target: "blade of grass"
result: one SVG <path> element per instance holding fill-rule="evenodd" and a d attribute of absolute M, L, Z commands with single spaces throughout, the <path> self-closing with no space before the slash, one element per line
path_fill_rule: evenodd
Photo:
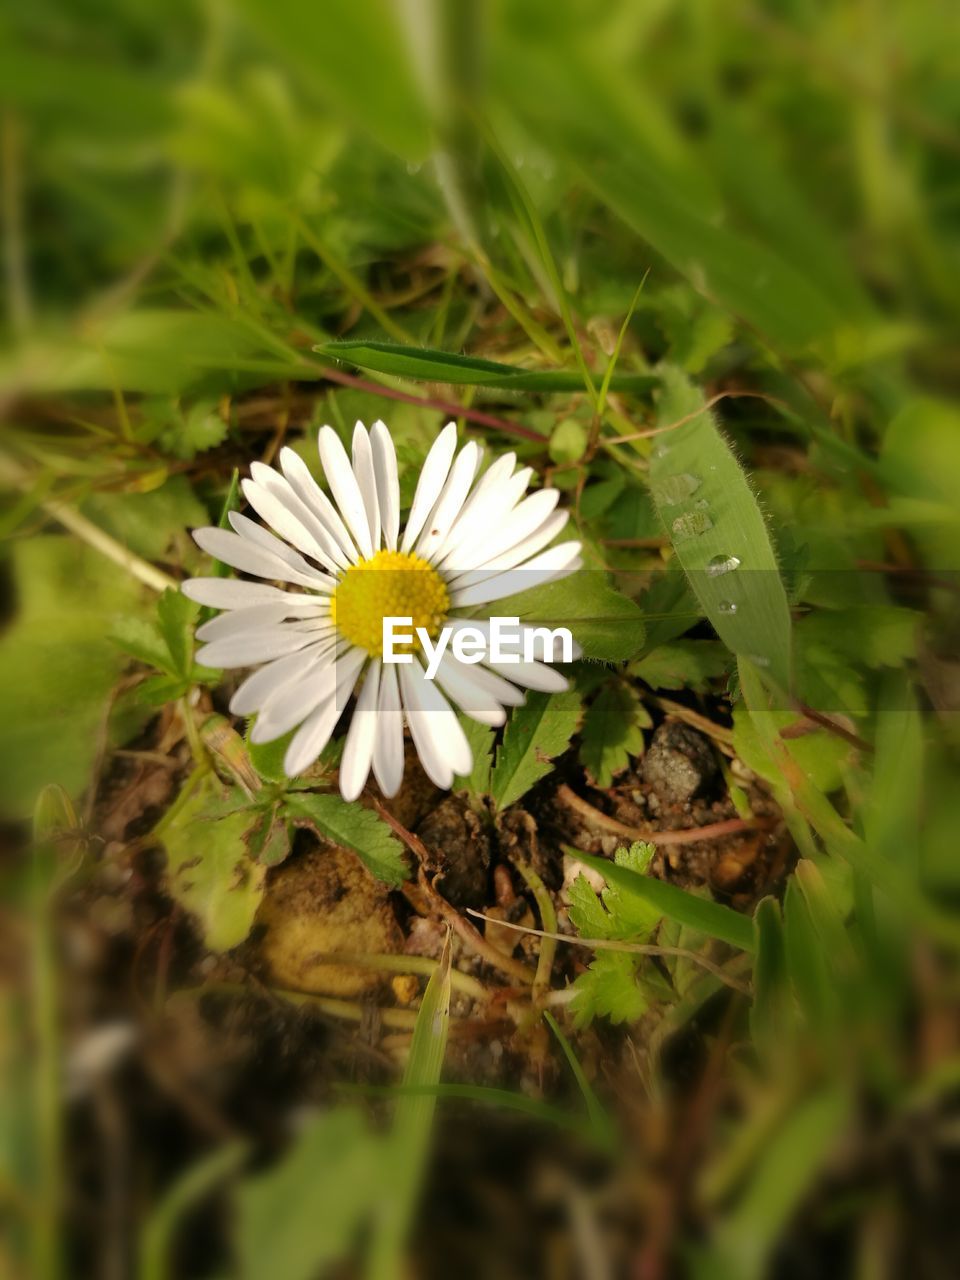
<path fill-rule="evenodd" d="M 462 385 L 482 386 L 497 390 L 539 392 L 571 392 L 583 390 L 583 379 L 574 371 L 554 370 L 526 370 L 502 363 L 440 350 L 378 341 L 343 340 L 325 342 L 314 347 L 315 351 L 330 358 L 346 361 L 364 369 L 410 379 Z M 613 374 L 609 386 L 616 391 L 644 392 L 656 385 L 656 378 L 646 374 Z"/>
<path fill-rule="evenodd" d="M 627 892 L 641 897 L 666 916 L 681 924 L 747 952 L 753 952 L 756 944 L 752 923 L 750 919 L 717 902 L 697 897 L 672 885 L 651 876 L 641 875 L 608 859 L 587 854 L 569 845 L 564 845 L 563 850 Z"/>
<path fill-rule="evenodd" d="M 410 1229 L 426 1164 L 436 1103 L 436 1095 L 403 1095 L 397 1104 L 390 1139 L 390 1168 L 386 1177 L 389 1190 L 374 1226 L 366 1273 L 368 1280 L 393 1280 L 403 1274 L 403 1251 Z M 446 1048 L 449 1026 L 451 987 L 451 948 L 448 934 L 438 968 L 429 979 L 415 1025 L 409 1058 L 403 1081 L 404 1087 L 434 1089 L 438 1084 Z"/>
<path fill-rule="evenodd" d="M 676 429 L 665 435 L 651 456 L 650 479 L 654 503 L 692 588 L 718 636 L 734 654 L 750 656 L 786 690 L 791 682 L 791 622 L 787 597 L 763 515 L 742 468 L 708 412 L 696 412 L 703 407 L 703 396 L 678 369 L 664 369 L 659 418 L 662 423 L 680 422 Z"/>

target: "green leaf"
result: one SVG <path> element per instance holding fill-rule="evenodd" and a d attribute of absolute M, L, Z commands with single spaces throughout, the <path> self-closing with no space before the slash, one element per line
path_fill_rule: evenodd
<path fill-rule="evenodd" d="M 584 390 L 583 376 L 578 372 L 561 370 L 526 370 L 498 362 L 435 349 L 414 347 L 388 342 L 347 340 L 326 342 L 315 347 L 316 351 L 330 358 L 344 361 L 365 369 L 409 379 L 460 385 L 483 386 L 500 390 L 534 392 L 579 392 Z M 611 390 L 622 392 L 644 392 L 656 384 L 656 379 L 648 375 L 634 374 L 613 374 Z"/>
<path fill-rule="evenodd" d="M 492 776 L 491 792 L 498 807 L 504 809 L 517 801 L 541 778 L 551 771 L 552 760 L 566 749 L 579 723 L 581 708 L 580 695 L 572 689 L 562 693 L 531 692 L 523 705 L 514 709 L 498 750 Z"/>
<path fill-rule="evenodd" d="M 570 888 L 570 918 L 582 937 L 636 941 L 644 939 L 655 928 L 663 913 L 632 887 L 619 883 L 607 883 L 598 898 L 586 876 L 581 873 Z M 626 868 L 640 876 L 646 876 L 656 848 L 649 843 L 635 842 L 631 846 L 618 848 L 613 857 L 616 867 Z"/>
<path fill-rule="evenodd" d="M 108 636 L 118 614 L 127 615 L 137 608 L 141 592 L 137 584 L 99 554 L 63 536 L 43 536 L 16 543 L 11 549 L 11 564 L 17 613 L 0 638 L 0 760 L 0 809 L 12 818 L 29 816 L 38 792 L 48 783 L 59 783 L 73 798 L 85 787 L 103 735 L 109 695 L 124 665 L 123 656 Z"/>
<path fill-rule="evenodd" d="M 718 939 L 747 952 L 753 951 L 755 944 L 751 921 L 728 907 L 710 900 L 701 898 L 648 875 L 644 875 L 607 859 L 590 855 L 565 844 L 564 849 L 569 855 L 601 874 L 607 882 L 641 897 L 656 911 L 704 934 Z"/>
<path fill-rule="evenodd" d="M 284 802 L 285 813 L 292 821 L 309 823 L 322 837 L 357 854 L 373 875 L 390 886 L 397 886 L 409 877 L 402 846 L 385 822 L 373 812 L 330 793 L 301 793 L 289 793 Z"/>
<path fill-rule="evenodd" d="M 768 1138 L 747 1184 L 733 1208 L 722 1219 L 712 1246 L 701 1255 L 694 1273 L 698 1280 L 719 1276 L 735 1276 L 739 1280 L 759 1280 L 769 1274 L 770 1259 L 791 1218 L 828 1156 L 841 1139 L 850 1110 L 850 1100 L 842 1087 L 829 1086 L 791 1107 L 778 1131 Z"/>
<path fill-rule="evenodd" d="M 607 684 L 587 709 L 582 726 L 579 758 L 595 785 L 601 788 L 609 787 L 614 777 L 628 766 L 630 758 L 642 754 L 644 747 L 643 727 L 651 727 L 652 722 L 635 691 L 623 681 L 617 680 Z"/>
<path fill-rule="evenodd" d="M 478 798 L 489 794 L 495 732 L 491 727 L 483 725 L 463 714 L 459 719 L 472 751 L 473 759 L 473 766 L 469 775 L 456 778 L 454 787 L 464 789 L 473 797 Z"/>
<path fill-rule="evenodd" d="M 422 161 L 429 152 L 431 141 L 428 109 L 421 94 L 397 8 L 386 0 L 368 0 L 360 7 L 347 0 L 327 0 L 321 8 L 302 4 L 297 0 L 242 0 L 241 9 L 256 25 L 260 34 L 283 55 L 305 90 L 338 108 L 336 115 L 345 115 L 389 149 L 412 161 Z"/>
<path fill-rule="evenodd" d="M 370 1280 L 389 1280 L 403 1272 L 402 1253 L 410 1230 L 426 1169 L 437 1098 L 429 1093 L 412 1093 L 398 1098 L 386 1156 L 387 1193 L 376 1221 L 368 1272 Z M 438 966 L 429 979 L 417 1017 L 402 1084 L 413 1090 L 432 1089 L 439 1083 L 448 1040 L 451 996 L 451 948 L 448 934 Z"/>
<path fill-rule="evenodd" d="M 825 794 L 835 791 L 842 785 L 844 769 L 850 761 L 852 750 L 850 744 L 834 734 L 824 730 L 817 729 L 797 738 L 781 739 L 786 750 L 817 790 Z M 753 717 L 745 706 L 738 704 L 733 713 L 734 734 L 733 744 L 738 756 L 754 773 L 776 784 L 782 784 L 782 772 L 764 744 Z M 797 713 L 789 711 L 771 711 L 771 724 L 781 730 L 798 722 Z"/>
<path fill-rule="evenodd" d="M 583 456 L 588 442 L 588 433 L 584 425 L 576 419 L 569 418 L 561 421 L 552 432 L 548 448 L 549 455 L 553 462 L 560 465 L 576 462 Z"/>
<path fill-rule="evenodd" d="M 82 505 L 82 510 L 98 525 L 135 553 L 151 560 L 162 559 L 179 536 L 183 540 L 186 529 L 207 523 L 207 513 L 185 476 L 173 476 L 158 487 L 147 492 L 119 493 L 94 493 Z"/>
<path fill-rule="evenodd" d="M 282 1159 L 271 1168 L 244 1181 L 234 1194 L 236 1255 L 243 1280 L 259 1280 L 274 1274 L 286 1280 L 313 1280 L 352 1253 L 364 1223 L 370 1218 L 384 1193 L 384 1143 L 371 1132 L 360 1109 L 340 1105 L 309 1118 Z"/>
<path fill-rule="evenodd" d="M 526 624 L 541 624 L 553 627 L 568 626 L 586 657 L 609 661 L 622 661 L 640 651 L 644 641 L 644 625 L 640 607 L 610 585 L 608 575 L 601 570 L 582 569 L 564 578 L 497 601 L 498 614 L 505 617 L 518 617 Z"/>
<path fill-rule="evenodd" d="M 727 652 L 721 644 L 712 641 L 676 640 L 661 645 L 648 655 L 630 663 L 629 674 L 639 677 L 654 690 L 673 690 L 688 689 L 704 693 L 712 681 L 725 674 L 730 664 Z"/>
<path fill-rule="evenodd" d="M 200 608 L 178 590 L 169 588 L 162 593 L 157 607 L 158 627 L 168 649 L 172 662 L 172 673 L 188 679 L 192 669 L 193 639 L 193 627 Z"/>
<path fill-rule="evenodd" d="M 754 927 L 756 935 L 755 958 L 753 972 L 753 1002 L 750 1014 L 751 1032 L 756 1043 L 767 1053 L 790 1047 L 790 1033 L 794 1028 L 793 1006 L 790 991 L 782 919 L 779 905 L 775 898 L 767 897 L 760 901 L 754 914 Z"/>
<path fill-rule="evenodd" d="M 247 799 L 239 790 L 227 790 L 209 773 L 190 782 L 156 831 L 167 857 L 167 878 L 172 895 L 200 921 L 206 946 L 213 951 L 226 951 L 240 944 L 248 935 L 265 889 L 265 869 L 249 858 L 245 841 L 259 814 L 247 808 Z"/>
<path fill-rule="evenodd" d="M 287 749 L 296 729 L 290 731 L 281 737 L 265 743 L 256 743 L 251 740 L 250 731 L 256 720 L 251 719 L 248 723 L 244 741 L 252 765 L 261 778 L 269 782 L 285 784 L 288 779 L 284 771 L 283 764 Z"/>
<path fill-rule="evenodd" d="M 791 686 L 791 621 L 786 594 L 763 516 L 745 475 L 708 411 L 703 412 L 704 398 L 678 370 L 665 368 L 658 417 L 661 426 L 675 423 L 691 414 L 697 415 L 669 432 L 651 455 L 650 476 L 653 497 L 676 554 L 705 613 L 722 641 L 733 653 L 750 657 L 785 690 Z"/>
<path fill-rule="evenodd" d="M 637 980 L 638 958 L 630 953 L 606 950 L 598 953 L 586 971 L 578 976 L 574 984 L 575 994 L 570 1006 L 577 1028 L 582 1029 L 590 1025 L 595 1017 L 606 1017 L 614 1024 L 637 1021 L 648 1009 L 648 1000 Z"/>
<path fill-rule="evenodd" d="M 169 649 L 156 623 L 140 617 L 130 615 L 115 619 L 109 631 L 109 638 L 122 650 L 137 660 L 166 673 L 175 680 L 178 674 L 173 667 Z"/>

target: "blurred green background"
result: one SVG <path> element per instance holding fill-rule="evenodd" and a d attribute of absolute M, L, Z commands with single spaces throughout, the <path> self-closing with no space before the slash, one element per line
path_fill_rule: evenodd
<path fill-rule="evenodd" d="M 70 0 L 38 0 L 0 13 L 0 231 L 5 289 L 0 357 L 0 527 L 5 539 L 0 667 L 0 807 L 5 815 L 0 1072 L 0 1215 L 10 1227 L 0 1264 L 12 1276 L 424 1275 L 638 1277 L 948 1277 L 956 1266 L 957 1097 L 960 1079 L 955 956 L 960 920 L 956 798 L 960 526 L 960 12 L 951 0 L 459 0 Z M 169 789 L 133 803 L 142 826 L 119 836 L 103 827 L 103 798 L 118 788 L 114 750 L 177 756 L 176 706 L 204 679 L 166 659 L 159 696 L 146 706 L 129 674 L 130 652 L 152 662 L 157 593 L 200 564 L 187 530 L 218 516 L 235 472 L 287 442 L 308 449 L 312 426 L 385 417 L 397 437 L 406 492 L 441 417 L 427 399 L 467 412 L 494 452 L 517 446 L 574 501 L 591 568 L 612 568 L 648 621 L 644 644 L 598 656 L 648 664 L 610 670 L 713 715 L 721 695 L 738 700 L 733 742 L 783 810 L 802 865 L 754 915 L 754 945 L 728 962 L 747 997 L 720 985 L 694 1001 L 679 980 L 635 1017 L 602 1006 L 558 1041 L 539 1020 L 494 1082 L 530 1114 L 503 1130 L 409 1092 L 385 1104 L 377 1126 L 330 1082 L 392 1080 L 390 1057 L 369 1037 L 370 1075 L 317 1032 L 251 1020 L 243 1053 L 218 1059 L 198 1017 L 169 1021 L 168 997 L 206 977 L 192 941 L 134 943 L 142 916 L 123 914 L 151 874 L 126 855 L 169 807 Z M 777 755 L 779 721 L 705 631 L 695 600 L 655 582 L 670 553 L 645 485 L 652 445 L 595 447 L 659 422 L 656 380 L 665 368 L 713 398 L 769 523 L 790 603 L 802 696 L 837 720 L 846 737 L 804 729 L 807 754 Z M 426 364 L 397 376 L 374 355 L 315 352 L 338 338 L 440 349 L 567 376 L 546 393 L 478 387 Z M 435 1085 L 445 1036 L 404 1010 L 408 1084 Z M 639 377 L 598 411 L 592 396 L 616 350 L 617 372 Z M 490 1081 L 488 1034 L 455 1069 L 461 1083 Z M 630 698 L 619 705 L 630 755 L 639 755 L 643 726 Z M 451 994 L 438 964 L 422 1005 L 435 1012 Z M 303 1061 L 297 1080 L 263 1060 Z M 134 1040 L 150 1065 L 130 1078 Z M 31 814 L 39 852 L 21 853 Z M 225 990 L 247 978 L 216 970 Z"/>

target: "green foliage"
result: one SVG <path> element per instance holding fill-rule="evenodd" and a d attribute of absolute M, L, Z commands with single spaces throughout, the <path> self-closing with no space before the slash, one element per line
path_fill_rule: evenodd
<path fill-rule="evenodd" d="M 460 722 L 471 748 L 473 756 L 473 765 L 470 775 L 456 779 L 455 785 L 462 788 L 474 799 L 478 799 L 490 793 L 494 740 L 494 730 L 467 716 L 460 716 Z"/>
<path fill-rule="evenodd" d="M 729 666 L 729 658 L 721 644 L 709 641 L 675 640 L 658 646 L 649 655 L 631 662 L 629 671 L 654 689 L 669 690 L 691 689 L 698 692 L 707 692 L 712 682 L 724 674 Z"/>
<path fill-rule="evenodd" d="M 755 945 L 750 920 L 720 903 L 699 897 L 646 874 L 640 874 L 636 869 L 565 846 L 565 851 L 572 857 L 596 871 L 618 888 L 643 898 L 652 910 L 698 932 L 728 943 L 745 951 L 752 951 Z"/>
<path fill-rule="evenodd" d="M 161 596 L 157 605 L 156 622 L 150 622 L 140 617 L 122 617 L 115 622 L 111 637 L 117 646 L 141 662 L 156 668 L 163 674 L 146 679 L 138 687 L 138 696 L 149 706 L 159 706 L 183 696 L 197 683 L 215 683 L 220 675 L 196 665 L 193 661 L 194 644 L 193 631 L 201 609 L 177 590 L 168 588 Z"/>
<path fill-rule="evenodd" d="M 651 455 L 650 478 L 653 497 L 676 554 L 703 609 L 720 638 L 734 654 L 751 656 L 785 689 L 792 684 L 791 623 L 785 592 L 770 539 L 756 498 L 734 454 L 718 430 L 700 392 L 677 370 L 663 369 L 664 388 L 657 417 L 662 426 L 681 423 L 664 436 Z"/>
<path fill-rule="evenodd" d="M 643 728 L 651 728 L 652 722 L 637 693 L 624 681 L 612 681 L 605 685 L 587 709 L 581 732 L 580 760 L 594 784 L 601 788 L 609 787 L 613 778 L 627 767 L 631 758 L 642 754 L 644 747 Z"/>
<path fill-rule="evenodd" d="M 597 952 L 586 971 L 575 982 L 576 995 L 572 1007 L 578 1026 L 587 1026 L 595 1017 L 602 1016 L 614 1023 L 636 1021 L 649 1007 L 649 993 L 640 977 L 646 957 L 625 951 L 603 950 Z M 582 938 L 642 942 L 652 934 L 660 920 L 660 913 L 641 896 L 630 889 L 615 883 L 606 885 L 599 898 L 584 874 L 580 874 L 569 889 L 569 917 Z M 620 848 L 615 855 L 615 864 L 646 876 L 655 850 L 652 845 L 637 843 L 628 848 Z"/>
<path fill-rule="evenodd" d="M 384 821 L 373 812 L 330 793 L 290 792 L 284 802 L 284 813 L 293 822 L 311 826 L 320 836 L 353 851 L 376 877 L 390 885 L 399 885 L 408 875 L 402 845 Z"/>
<path fill-rule="evenodd" d="M 552 760 L 567 748 L 580 720 L 581 706 L 579 694 L 572 689 L 562 693 L 531 692 L 523 705 L 514 709 L 503 735 L 491 776 L 491 793 L 498 808 L 505 809 L 518 800 L 540 779 L 550 772 Z"/>
<path fill-rule="evenodd" d="M 189 912 L 198 918 L 206 946 L 213 951 L 227 951 L 247 938 L 265 889 L 265 868 L 250 857 L 245 843 L 254 818 L 241 791 L 225 789 L 211 774 L 201 774 L 186 785 L 174 809 L 170 810 L 156 832 L 167 856 L 167 880 L 171 894 Z"/>
<path fill-rule="evenodd" d="M 579 372 L 524 370 L 497 362 L 432 349 L 414 348 L 386 342 L 337 341 L 324 343 L 316 348 L 321 354 L 378 372 L 418 380 L 495 388 L 499 390 L 531 392 L 575 392 L 583 389 L 583 381 Z M 613 391 L 648 391 L 656 380 L 647 375 L 614 375 L 611 381 Z"/>
<path fill-rule="evenodd" d="M 74 797 L 85 787 L 106 729 L 107 699 L 119 675 L 123 659 L 106 637 L 111 619 L 138 606 L 139 592 L 134 583 L 95 553 L 65 537 L 50 536 L 16 544 L 12 554 L 12 569 L 19 608 L 17 617 L 0 638 L 0 700 L 4 709 L 0 726 L 0 810 L 12 816 L 27 816 L 42 786 L 56 782 Z"/>
<path fill-rule="evenodd" d="M 523 623 L 532 625 L 567 626 L 584 651 L 584 657 L 607 661 L 620 661 L 630 657 L 642 647 L 645 633 L 641 610 L 637 604 L 610 585 L 607 574 L 599 570 L 582 569 L 566 578 L 507 597 L 497 602 L 498 611 L 503 617 L 517 616 Z"/>

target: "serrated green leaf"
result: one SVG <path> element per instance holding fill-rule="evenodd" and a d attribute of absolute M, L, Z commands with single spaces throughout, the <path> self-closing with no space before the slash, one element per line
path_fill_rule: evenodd
<path fill-rule="evenodd" d="M 706 691 L 711 681 L 723 675 L 729 668 L 730 662 L 727 652 L 720 643 L 707 640 L 675 640 L 661 645 L 646 656 L 629 663 L 629 673 L 641 679 L 653 689 Z"/>
<path fill-rule="evenodd" d="M 541 778 L 551 771 L 552 760 L 566 749 L 579 723 L 581 707 L 580 695 L 572 689 L 562 693 L 531 692 L 523 705 L 514 709 L 498 750 L 492 775 L 491 792 L 498 807 L 504 809 L 516 802 Z"/>
<path fill-rule="evenodd" d="M 730 908 L 711 900 L 700 898 L 673 885 L 606 859 L 587 854 L 570 846 L 564 846 L 565 851 L 572 857 L 590 867 L 603 876 L 607 882 L 643 898 L 647 904 L 661 915 L 668 916 L 682 924 L 748 952 L 754 949 L 755 943 L 751 921 Z"/>
<path fill-rule="evenodd" d="M 266 870 L 248 856 L 246 838 L 257 817 L 241 792 L 224 788 L 211 773 L 194 782 L 168 814 L 157 833 L 167 857 L 167 879 L 171 894 L 200 921 L 206 946 L 213 951 L 227 951 L 246 939 L 264 892 Z"/>
<path fill-rule="evenodd" d="M 597 1016 L 607 1017 L 614 1024 L 636 1021 L 647 1009 L 648 1001 L 638 981 L 637 973 L 638 967 L 636 955 L 624 952 L 606 950 L 598 953 L 586 971 L 578 976 L 574 984 L 575 994 L 570 1006 L 578 1029 L 586 1028 Z"/>
<path fill-rule="evenodd" d="M 628 766 L 630 758 L 642 754 L 644 747 L 643 727 L 649 727 L 653 723 L 635 691 L 622 680 L 607 683 L 585 712 L 581 733 L 580 760 L 595 785 L 601 788 L 609 787 L 614 777 Z"/>
<path fill-rule="evenodd" d="M 680 371 L 665 367 L 657 421 L 665 426 L 696 415 L 666 434 L 651 456 L 650 479 L 654 500 L 677 556 L 704 611 L 721 640 L 733 653 L 751 658 L 785 690 L 792 682 L 791 622 L 787 598 L 765 521 L 742 468 L 704 405 L 703 396 Z"/>
<path fill-rule="evenodd" d="M 172 663 L 172 673 L 188 679 L 191 673 L 193 648 L 193 627 L 200 608 L 177 589 L 168 588 L 162 593 L 157 606 L 158 628 L 169 651 Z"/>
<path fill-rule="evenodd" d="M 399 885 L 409 877 L 402 846 L 385 822 L 371 811 L 331 793 L 299 793 L 289 793 L 284 800 L 284 812 L 292 821 L 309 823 L 320 835 L 336 844 L 353 851 L 376 877 L 391 886 Z"/>
<path fill-rule="evenodd" d="M 473 766 L 470 774 L 455 779 L 454 787 L 466 790 L 470 796 L 478 798 L 489 794 L 494 740 L 495 734 L 491 727 L 483 725 L 467 716 L 462 714 L 460 721 L 473 755 Z"/>
<path fill-rule="evenodd" d="M 534 392 L 579 392 L 584 390 L 583 376 L 578 372 L 561 370 L 525 370 L 498 362 L 435 349 L 414 347 L 388 342 L 346 340 L 327 342 L 313 348 L 323 355 L 373 371 L 410 379 L 461 385 L 482 386 L 503 390 Z M 644 374 L 613 374 L 611 390 L 622 392 L 644 392 L 656 384 L 656 379 Z"/>
<path fill-rule="evenodd" d="M 178 673 L 173 666 L 170 651 L 156 623 L 143 618 L 132 616 L 125 616 L 115 620 L 110 630 L 109 637 L 124 652 L 139 661 L 166 673 L 175 679 Z"/>
<path fill-rule="evenodd" d="M 565 578 L 505 598 L 497 602 L 498 614 L 505 617 L 518 616 L 524 623 L 568 627 L 587 657 L 608 661 L 623 661 L 639 651 L 644 643 L 644 626 L 642 612 L 638 605 L 610 585 L 608 575 L 600 570 L 582 569 Z"/>

